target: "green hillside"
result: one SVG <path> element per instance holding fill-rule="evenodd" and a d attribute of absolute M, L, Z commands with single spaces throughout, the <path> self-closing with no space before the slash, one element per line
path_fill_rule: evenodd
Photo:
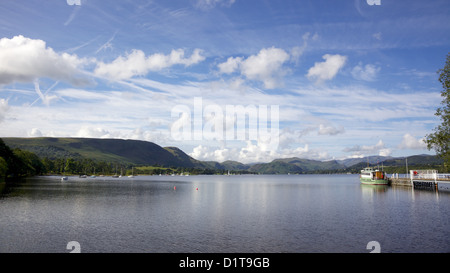
<path fill-rule="evenodd" d="M 201 161 L 199 161 L 189 156 L 180 149 L 176 147 L 164 147 L 164 149 L 170 153 L 178 162 L 178 165 L 185 167 L 193 168 L 197 168 L 204 167 Z"/>
<path fill-rule="evenodd" d="M 314 160 L 302 159 L 295 157 L 294 158 L 278 159 L 274 160 L 269 163 L 263 163 L 252 165 L 248 170 L 252 172 L 272 174 L 302 173 L 313 173 L 317 172 L 344 169 L 345 166 L 335 161 L 318 161 Z"/>
<path fill-rule="evenodd" d="M 370 164 L 370 166 L 375 166 L 382 169 L 388 173 L 406 173 L 408 165 L 408 170 L 415 169 L 434 169 L 440 172 L 445 172 L 443 164 L 443 159 L 435 155 L 416 155 L 405 158 L 406 157 L 390 158 L 376 164 Z M 351 172 L 358 172 L 365 167 L 367 167 L 368 164 L 364 162 L 360 162 L 347 168 Z"/>
<path fill-rule="evenodd" d="M 221 167 L 226 170 L 241 171 L 248 170 L 250 167 L 251 166 L 235 161 L 228 160 L 221 163 Z"/>
<path fill-rule="evenodd" d="M 78 159 L 87 158 L 95 161 L 116 162 L 122 164 L 130 164 L 151 165 L 172 166 L 176 167 L 185 166 L 190 162 L 195 160 L 187 156 L 180 150 L 175 153 L 172 149 L 165 149 L 151 142 L 135 140 L 111 139 L 75 138 L 50 138 L 44 137 L 42 138 L 3 138 L 4 142 L 13 149 L 16 148 L 33 152 L 41 158 L 57 159 L 58 158 L 71 158 Z M 188 167 L 194 167 L 195 163 L 190 163 Z"/>

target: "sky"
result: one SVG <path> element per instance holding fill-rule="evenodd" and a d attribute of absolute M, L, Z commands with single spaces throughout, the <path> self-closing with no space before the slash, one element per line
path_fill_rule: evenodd
<path fill-rule="evenodd" d="M 377 155 L 394 157 L 436 153 L 427 149 L 423 138 L 441 122 L 434 114 L 441 101 L 437 70 L 444 67 L 446 56 L 450 51 L 450 2 L 446 0 L 328 0 L 137 0 L 56 0 L 42 1 L 6 0 L 0 2 L 0 137 L 86 137 L 132 139 L 150 141 L 164 147 L 175 146 L 197 159 L 218 161 L 235 160 L 245 163 L 268 162 L 277 158 L 297 157 L 324 161 Z"/>

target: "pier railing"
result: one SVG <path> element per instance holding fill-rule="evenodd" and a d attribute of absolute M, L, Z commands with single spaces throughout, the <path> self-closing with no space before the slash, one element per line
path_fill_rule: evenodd
<path fill-rule="evenodd" d="M 410 170 L 410 175 L 411 181 L 412 183 L 415 179 L 432 180 L 436 181 L 437 180 L 438 172 L 437 170 Z"/>
<path fill-rule="evenodd" d="M 450 174 L 448 173 L 440 173 L 439 174 L 437 170 L 410 170 L 410 175 L 411 183 L 415 182 L 413 181 L 415 180 L 434 181 L 434 183 L 441 182 L 447 182 L 447 184 L 450 180 Z"/>

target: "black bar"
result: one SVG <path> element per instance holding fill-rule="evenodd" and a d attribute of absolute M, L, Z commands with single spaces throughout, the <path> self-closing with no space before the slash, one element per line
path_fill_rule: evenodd
<path fill-rule="evenodd" d="M 101 270 L 101 272 L 127 270 L 123 272 L 182 272 L 314 272 L 326 270 L 334 271 L 343 269 L 363 272 L 369 270 L 385 270 L 399 267 L 404 271 L 417 269 L 417 266 L 427 266 L 427 270 L 434 266 L 436 270 L 440 269 L 443 262 L 447 261 L 450 257 L 449 253 L 425 254 L 394 254 L 382 253 L 334 254 L 330 253 L 320 254 L 272 253 L 200 253 L 152 254 L 93 254 L 83 253 L 79 254 L 64 253 L 60 254 L 0 254 L 4 265 L 11 264 L 17 269 L 24 270 L 29 269 L 35 271 L 42 269 L 48 271 L 63 272 L 69 270 L 75 272 L 84 272 L 96 270 Z M 432 263 L 427 262 L 422 264 L 418 261 L 437 261 Z"/>

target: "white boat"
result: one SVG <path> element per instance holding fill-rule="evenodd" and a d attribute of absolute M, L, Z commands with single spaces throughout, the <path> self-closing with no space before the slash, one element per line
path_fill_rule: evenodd
<path fill-rule="evenodd" d="M 389 181 L 387 177 L 385 172 L 375 169 L 371 167 L 367 167 L 362 170 L 361 169 L 360 180 L 361 184 L 378 185 L 388 185 Z"/>
<path fill-rule="evenodd" d="M 63 178 L 62 176 L 61 181 L 67 181 L 68 179 L 67 175 L 66 177 L 65 174 L 66 167 L 64 162 L 63 169 Z"/>
<path fill-rule="evenodd" d="M 134 169 L 132 166 L 132 175 L 127 176 L 130 178 L 134 178 Z"/>
<path fill-rule="evenodd" d="M 117 166 L 116 164 L 115 173 L 112 177 L 113 178 L 119 178 L 119 175 L 117 173 Z"/>

